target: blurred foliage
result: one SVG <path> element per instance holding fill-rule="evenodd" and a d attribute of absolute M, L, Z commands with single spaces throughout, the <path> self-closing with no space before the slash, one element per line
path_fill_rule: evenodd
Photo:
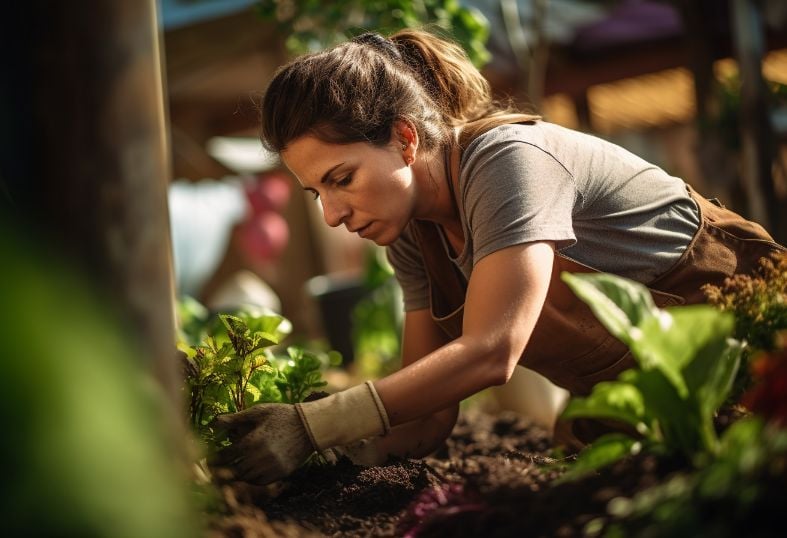
<path fill-rule="evenodd" d="M 727 280 L 720 286 L 707 285 L 702 288 L 710 303 L 724 311 L 732 312 L 735 316 L 735 338 L 746 340 L 749 347 L 743 355 L 743 363 L 735 382 L 731 397 L 737 399 L 751 384 L 749 361 L 760 350 L 770 351 L 775 349 L 779 343 L 779 335 L 787 331 L 787 253 L 781 252 L 761 260 L 758 269 L 752 276 L 744 275 L 735 275 Z"/>
<path fill-rule="evenodd" d="M 184 464 L 179 466 L 166 420 L 168 402 L 153 378 L 144 371 L 140 352 L 104 302 L 98 299 L 88 285 L 51 257 L 51 252 L 39 253 L 7 236 L 9 228 L 0 227 L 0 252 L 4 252 L 0 273 L 0 338 L 4 344 L 0 368 L 0 415 L 5 433 L 0 448 L 2 483 L 0 487 L 0 519 L 5 536 L 188 537 L 199 535 L 198 521 L 190 504 Z"/>
<path fill-rule="evenodd" d="M 752 381 L 752 387 L 747 390 L 741 401 L 746 408 L 767 420 L 783 427 L 787 427 L 787 347 L 777 351 L 759 354 L 751 363 Z"/>
<path fill-rule="evenodd" d="M 400 365 L 402 323 L 401 304 L 401 291 L 397 282 L 393 275 L 393 270 L 385 257 L 385 250 L 375 247 L 367 249 L 363 285 L 367 292 L 354 308 L 351 317 L 353 344 L 355 359 L 360 375 L 366 378 L 379 378 L 396 371 Z"/>
<path fill-rule="evenodd" d="M 374 31 L 387 35 L 401 29 L 426 27 L 453 39 L 462 45 L 473 63 L 479 68 L 490 60 L 490 54 L 485 46 L 489 35 L 489 23 L 478 9 L 461 5 L 458 0 L 337 0 L 333 2 L 324 2 L 320 0 L 261 0 L 257 5 L 258 14 L 263 18 L 275 21 L 286 38 L 286 46 L 291 53 L 298 54 L 318 51 L 365 32 Z"/>
<path fill-rule="evenodd" d="M 606 529 L 604 536 L 611 538 L 633 536 L 666 537 L 684 536 L 718 538 L 780 536 L 783 531 L 782 512 L 787 503 L 787 430 L 766 426 L 757 417 L 737 421 L 723 434 L 720 455 L 708 465 L 693 473 L 678 473 L 656 486 L 643 490 L 631 499 L 619 497 L 611 500 L 607 508 L 613 522 Z M 598 521 L 595 526 L 604 527 Z M 584 536 L 596 536 L 595 532 Z"/>
<path fill-rule="evenodd" d="M 708 124 L 704 126 L 707 130 L 719 133 L 725 146 L 734 151 L 741 151 L 740 127 L 741 117 L 741 80 L 738 71 L 724 76 L 718 77 L 716 81 L 716 91 L 718 98 L 718 104 L 715 113 L 708 120 Z M 765 83 L 771 107 L 787 107 L 787 85 L 774 81 L 765 80 Z"/>

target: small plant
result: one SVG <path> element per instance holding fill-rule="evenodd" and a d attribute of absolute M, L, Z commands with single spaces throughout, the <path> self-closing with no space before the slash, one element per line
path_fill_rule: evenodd
<path fill-rule="evenodd" d="M 681 453 L 696 466 L 719 453 L 720 445 L 714 426 L 714 415 L 728 393 L 739 364 L 742 343 L 730 337 L 734 327 L 734 316 L 707 305 L 680 306 L 663 309 L 656 307 L 647 288 L 635 282 L 608 274 L 572 275 L 565 272 L 561 277 L 590 308 L 609 331 L 628 346 L 640 368 L 624 371 L 616 381 L 598 383 L 588 397 L 571 399 L 561 418 L 597 418 L 618 421 L 633 427 L 642 438 L 636 439 L 621 433 L 603 435 L 580 454 L 575 464 L 565 475 L 566 480 L 576 478 L 644 448 L 661 453 Z"/>
<path fill-rule="evenodd" d="M 308 351 L 296 346 L 287 347 L 285 356 L 276 355 L 273 350 L 289 332 L 289 323 L 281 316 L 240 311 L 233 314 L 221 314 L 217 316 L 218 324 L 202 317 L 202 324 L 193 322 L 191 326 L 193 333 L 182 332 L 179 347 L 186 355 L 186 389 L 191 427 L 210 448 L 217 442 L 210 423 L 218 414 L 236 412 L 255 404 L 273 402 L 294 403 L 302 401 L 314 390 L 327 385 L 322 379 L 322 371 L 326 366 L 340 364 L 341 358 L 336 352 L 320 353 Z M 201 340 L 198 345 L 188 344 L 196 338 Z M 192 304 L 189 311 L 196 311 Z"/>

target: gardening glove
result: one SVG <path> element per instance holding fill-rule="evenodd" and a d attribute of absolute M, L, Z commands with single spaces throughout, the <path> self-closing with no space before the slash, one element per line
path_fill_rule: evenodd
<path fill-rule="evenodd" d="M 323 451 L 334 446 L 351 444 L 361 439 L 386 434 L 390 429 L 387 413 L 371 381 L 321 399 L 293 405 L 285 404 L 259 404 L 238 413 L 221 415 L 214 420 L 214 428 L 225 431 L 232 445 L 220 451 L 215 464 L 230 468 L 236 479 L 257 483 L 268 483 L 288 475 L 304 463 L 314 451 Z"/>
<path fill-rule="evenodd" d="M 369 438 L 347 445 L 334 447 L 328 450 L 337 462 L 342 456 L 348 458 L 353 464 L 368 467 L 383 465 L 389 458 L 389 454 L 380 449 L 377 442 L 379 438 Z"/>

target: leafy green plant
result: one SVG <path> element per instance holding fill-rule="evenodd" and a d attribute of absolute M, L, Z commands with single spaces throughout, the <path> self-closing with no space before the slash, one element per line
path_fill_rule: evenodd
<path fill-rule="evenodd" d="M 262 18 L 275 21 L 286 36 L 286 46 L 291 53 L 298 54 L 317 51 L 364 32 L 374 30 L 386 33 L 409 27 L 419 27 L 427 24 L 453 37 L 462 45 L 475 65 L 480 67 L 491 59 L 486 44 L 489 34 L 489 23 L 477 8 L 465 6 L 456 0 L 337 0 L 329 3 L 313 1 L 277 0 L 260 0 L 256 9 Z"/>
<path fill-rule="evenodd" d="M 720 445 L 712 418 L 728 393 L 738 367 L 743 343 L 730 337 L 734 327 L 734 316 L 707 305 L 682 306 L 660 309 L 655 305 L 647 288 L 633 281 L 607 274 L 565 274 L 561 277 L 591 309 L 609 331 L 628 346 L 639 367 L 623 372 L 617 380 L 597 384 L 588 397 L 571 399 L 562 415 L 563 419 L 588 418 L 614 420 L 633 427 L 641 437 L 636 439 L 621 433 L 608 434 L 601 437 L 580 453 L 576 463 L 565 475 L 566 480 L 578 477 L 644 448 L 661 453 L 680 453 L 695 465 L 719 453 Z"/>
<path fill-rule="evenodd" d="M 331 352 L 322 356 L 316 353 L 291 345 L 287 350 L 287 357 L 283 365 L 277 372 L 274 382 L 281 396 L 278 401 L 286 403 L 295 403 L 303 401 L 306 397 L 316 389 L 324 387 L 327 383 L 322 378 L 322 371 L 327 362 L 331 365 L 337 365 L 341 362 L 341 358 L 337 352 Z"/>
<path fill-rule="evenodd" d="M 322 379 L 323 368 L 341 363 L 341 358 L 336 352 L 324 353 L 311 352 L 296 346 L 289 346 L 283 356 L 274 353 L 275 348 L 289 332 L 289 322 L 282 316 L 239 311 L 232 314 L 217 315 L 218 324 L 204 318 L 201 325 L 194 322 L 191 334 L 182 333 L 179 348 L 186 354 L 186 388 L 191 426 L 210 447 L 215 441 L 211 423 L 217 414 L 240 411 L 258 403 L 278 402 L 293 403 L 302 401 L 312 391 L 327 384 Z M 199 345 L 189 345 L 188 339 L 201 338 Z"/>

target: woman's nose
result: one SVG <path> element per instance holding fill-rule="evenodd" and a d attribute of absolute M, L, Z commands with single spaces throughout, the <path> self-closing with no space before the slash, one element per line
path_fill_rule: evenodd
<path fill-rule="evenodd" d="M 349 209 L 346 205 L 334 200 L 329 200 L 326 196 L 321 197 L 324 217 L 327 224 L 332 227 L 340 226 L 345 220 L 349 213 Z"/>

